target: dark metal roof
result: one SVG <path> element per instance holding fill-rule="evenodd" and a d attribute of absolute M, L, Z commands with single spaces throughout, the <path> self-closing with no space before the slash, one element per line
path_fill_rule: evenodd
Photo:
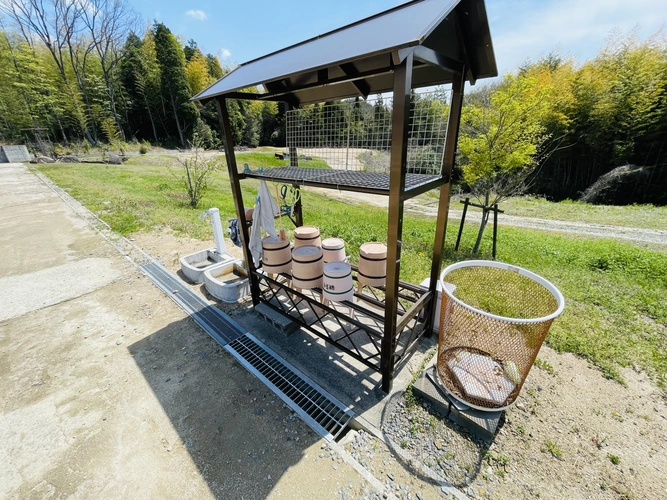
<path fill-rule="evenodd" d="M 216 96 L 239 97 L 238 91 L 261 84 L 266 92 L 251 97 L 255 99 L 280 100 L 301 104 L 389 91 L 393 89 L 393 66 L 405 58 L 409 51 L 415 51 L 413 82 L 414 88 L 452 82 L 452 72 L 466 65 L 468 79 L 473 82 L 479 78 L 497 76 L 497 72 L 485 8 L 483 0 L 415 0 L 330 32 L 242 64 L 193 98 L 193 100 L 206 101 Z"/>

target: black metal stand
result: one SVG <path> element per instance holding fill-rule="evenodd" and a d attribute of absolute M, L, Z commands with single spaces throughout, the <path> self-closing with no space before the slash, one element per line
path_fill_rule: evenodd
<path fill-rule="evenodd" d="M 464 206 L 463 212 L 455 246 L 455 251 L 459 250 L 463 229 L 467 212 L 468 206 L 472 206 L 483 210 L 482 217 L 483 221 L 488 212 L 493 212 L 493 227 L 492 250 L 492 256 L 495 260 L 497 251 L 497 237 L 498 213 L 504 213 L 504 211 L 499 209 L 497 204 L 490 206 L 481 205 L 470 202 L 468 197 L 464 201 L 460 201 Z"/>

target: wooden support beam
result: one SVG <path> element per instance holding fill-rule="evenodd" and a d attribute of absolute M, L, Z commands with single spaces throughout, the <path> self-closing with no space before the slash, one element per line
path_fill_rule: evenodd
<path fill-rule="evenodd" d="M 255 306 L 259 304 L 259 285 L 257 279 L 254 275 L 255 267 L 249 247 L 249 236 L 242 193 L 240 183 L 240 178 L 237 167 L 234 149 L 234 144 L 231 129 L 226 99 L 222 98 L 217 98 L 216 103 L 220 124 L 220 130 L 223 141 L 228 170 L 237 217 L 245 260 L 250 280 L 252 299 Z"/>
<path fill-rule="evenodd" d="M 433 256 L 430 277 L 429 290 L 434 294 L 434 298 L 427 312 L 426 318 L 429 332 L 431 331 L 430 326 L 433 322 L 437 300 L 437 288 L 448 219 L 451 183 L 449 181 L 440 187 L 439 203 L 436 224 L 436 232 L 434 240 Z M 445 141 L 445 148 L 443 157 L 442 176 L 451 179 L 451 175 L 455 161 L 455 158 L 463 100 L 465 80 L 465 67 L 463 71 L 455 75 L 452 90 L 452 97 Z"/>
<path fill-rule="evenodd" d="M 358 79 L 356 80 L 352 80 L 353 84 L 364 98 L 365 99 L 367 98 L 370 92 L 370 85 L 363 79 Z M 349 77 L 354 78 L 358 77 L 359 71 L 353 63 L 346 63 L 340 65 L 341 70 Z"/>
<path fill-rule="evenodd" d="M 410 115 L 413 63 L 413 56 L 411 52 L 395 69 L 394 82 L 392 128 L 392 144 L 390 162 L 390 185 L 388 219 L 387 258 L 387 273 L 385 289 L 385 317 L 383 337 L 381 345 L 381 358 L 382 390 L 388 394 L 391 390 L 394 374 L 398 308 L 398 291 L 400 272 L 406 167 Z"/>
<path fill-rule="evenodd" d="M 423 308 L 428 299 L 435 296 L 429 291 L 420 297 L 417 302 L 412 305 L 409 310 L 404 313 L 400 321 L 397 325 L 397 333 L 403 330 L 411 320 L 416 318 L 418 314 Z"/>
<path fill-rule="evenodd" d="M 403 49 L 406 50 L 412 50 L 414 54 L 415 59 L 456 73 L 459 73 L 463 71 L 464 63 L 451 58 L 425 46 L 420 45 L 410 49 Z"/>
<path fill-rule="evenodd" d="M 459 10 L 454 10 L 454 23 L 456 30 L 456 34 L 463 51 L 465 67 L 470 75 L 470 82 L 473 86 L 478 78 L 475 70 L 471 64 L 468 48 L 472 46 L 468 39 L 467 34 L 462 28 Z"/>

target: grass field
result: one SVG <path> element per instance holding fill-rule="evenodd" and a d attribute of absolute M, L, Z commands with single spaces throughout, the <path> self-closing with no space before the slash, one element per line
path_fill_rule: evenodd
<path fill-rule="evenodd" d="M 289 162 L 275 157 L 274 152 L 258 151 L 238 153 L 236 155 L 237 166 L 242 167 L 246 162 L 251 169 L 262 168 L 267 168 L 287 166 Z M 312 158 L 309 160 L 300 159 L 298 164 L 302 167 L 315 168 L 330 168 L 324 161 L 318 158 Z"/>
<path fill-rule="evenodd" d="M 557 350 L 575 353 L 588 359 L 600 368 L 605 375 L 622 383 L 619 366 L 643 367 L 664 389 L 667 383 L 667 264 L 667 254 L 638 248 L 630 244 L 609 240 L 557 235 L 546 232 L 503 227 L 499 235 L 498 260 L 527 268 L 552 281 L 566 297 L 566 310 L 551 328 L 547 343 Z M 175 160 L 169 157 L 153 156 L 149 158 L 134 158 L 123 166 L 62 164 L 38 166 L 40 170 L 95 212 L 121 234 L 169 228 L 196 238 L 212 239 L 209 222 L 198 219 L 205 208 L 217 205 L 224 219 L 235 215 L 227 175 L 221 172 L 215 173 L 199 210 L 187 207 Z M 304 222 L 319 226 L 323 236 L 343 238 L 354 261 L 360 244 L 369 241 L 384 241 L 386 237 L 386 211 L 367 205 L 353 206 L 303 190 Z M 402 258 L 402 280 L 418 283 L 429 274 L 435 220 L 406 214 L 404 224 L 404 242 Z M 448 227 L 444 265 L 471 256 L 451 251 L 457 227 Z M 248 179 L 242 183 L 246 206 L 253 206 L 258 182 Z M 464 232 L 462 248 L 472 248 L 477 228 L 471 223 Z M 632 219 L 636 207 L 614 207 L 618 220 Z M 489 258 L 490 240 L 483 242 L 481 258 Z"/>

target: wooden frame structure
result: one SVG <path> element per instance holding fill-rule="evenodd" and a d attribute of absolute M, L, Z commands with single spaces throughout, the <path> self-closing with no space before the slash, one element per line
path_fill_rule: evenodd
<path fill-rule="evenodd" d="M 454 163 L 465 82 L 497 75 L 483 0 L 416 0 L 350 25 L 244 64 L 193 98 L 202 103 L 215 100 L 220 120 L 220 126 L 245 257 L 249 270 L 253 304 L 265 303 L 382 374 L 382 389 L 389 393 L 397 365 L 422 334 L 429 334 L 434 315 L 437 284 L 447 223 L 451 174 Z M 382 289 L 356 294 L 357 302 L 342 302 L 342 307 L 321 304 L 308 295 L 289 287 L 289 276 L 272 277 L 255 268 L 249 248 L 249 237 L 240 182 L 245 178 L 255 178 L 282 182 L 296 187 L 315 186 L 383 194 L 389 197 L 386 284 Z M 238 172 L 227 104 L 228 99 L 284 101 L 292 108 L 310 103 L 393 91 L 392 139 L 389 174 L 356 173 L 352 178 L 343 172 L 316 172 L 298 166 L 298 150 L 290 150 L 290 167 L 260 171 Z M 441 175 L 408 174 L 406 169 L 411 93 L 413 88 L 451 83 L 452 95 Z M 429 289 L 400 281 L 404 204 L 407 199 L 437 187 L 440 193 L 434 239 Z M 304 222 L 301 202 L 295 208 L 295 220 L 299 226 Z M 245 93 L 240 90 L 261 84 L 265 92 Z"/>

